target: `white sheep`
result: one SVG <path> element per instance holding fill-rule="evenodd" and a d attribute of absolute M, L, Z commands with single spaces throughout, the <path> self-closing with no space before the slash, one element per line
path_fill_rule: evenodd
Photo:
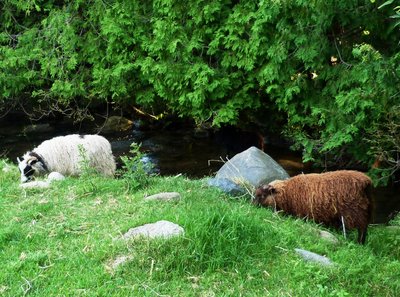
<path fill-rule="evenodd" d="M 116 166 L 109 141 L 103 137 L 98 135 L 80 135 L 75 134 L 71 135 L 55 137 L 42 143 L 31 151 L 27 152 L 21 159 L 17 158 L 19 169 L 21 173 L 21 183 L 29 181 L 35 175 L 42 175 L 50 172 L 55 171 L 68 176 L 76 176 L 82 173 L 82 163 L 87 161 L 89 166 L 99 173 L 105 176 L 113 176 L 115 172 Z"/>

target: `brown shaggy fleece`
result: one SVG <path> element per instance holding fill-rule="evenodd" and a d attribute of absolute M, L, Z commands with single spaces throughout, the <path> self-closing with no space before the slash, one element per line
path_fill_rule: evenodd
<path fill-rule="evenodd" d="M 255 197 L 255 203 L 267 207 L 271 207 L 302 218 L 310 218 L 317 222 L 338 227 L 342 225 L 342 218 L 347 229 L 358 229 L 358 243 L 365 243 L 368 224 L 370 216 L 370 195 L 371 179 L 363 173 L 356 171 L 343 170 L 318 174 L 302 174 L 294 177 L 287 180 L 270 182 L 270 184 L 261 186 L 256 190 Z"/>

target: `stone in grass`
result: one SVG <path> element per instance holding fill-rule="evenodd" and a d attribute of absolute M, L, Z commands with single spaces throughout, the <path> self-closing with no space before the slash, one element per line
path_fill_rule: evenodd
<path fill-rule="evenodd" d="M 157 238 L 164 238 L 166 239 L 184 234 L 184 229 L 180 226 L 168 221 L 162 220 L 155 223 L 149 224 L 145 224 L 145 225 L 129 229 L 122 237 L 125 240 L 127 240 L 138 237 L 144 237 L 152 239 Z"/>
<path fill-rule="evenodd" d="M 305 261 L 319 264 L 322 266 L 330 267 L 334 265 L 334 263 L 328 258 L 324 256 L 319 255 L 315 253 L 301 249 L 297 249 L 297 247 L 295 250 L 297 254 L 299 254 Z"/>
<path fill-rule="evenodd" d="M 50 183 L 46 181 L 31 181 L 26 183 L 20 184 L 20 188 L 28 189 L 39 188 L 37 189 L 44 188 L 48 188 L 50 187 Z"/>
<path fill-rule="evenodd" d="M 117 268 L 132 260 L 132 256 L 128 256 L 122 255 L 124 256 L 118 256 L 116 259 L 109 261 L 110 262 L 106 265 L 106 269 L 110 271 L 111 272 L 115 271 Z"/>
<path fill-rule="evenodd" d="M 318 230 L 319 234 L 320 238 L 321 238 L 327 242 L 332 243 L 330 244 L 335 244 L 335 245 L 339 243 L 339 241 L 334 235 L 329 232 L 322 230 Z"/>
<path fill-rule="evenodd" d="M 181 196 L 178 192 L 162 192 L 164 193 L 160 193 L 145 197 L 144 199 L 147 201 L 155 201 L 153 200 L 163 201 L 180 200 Z"/>

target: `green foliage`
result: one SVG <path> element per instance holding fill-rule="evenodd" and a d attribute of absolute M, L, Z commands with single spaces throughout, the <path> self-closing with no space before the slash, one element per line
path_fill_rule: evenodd
<path fill-rule="evenodd" d="M 134 142 L 130 146 L 130 156 L 121 156 L 121 161 L 123 162 L 122 169 L 122 176 L 126 184 L 128 191 L 135 191 L 147 185 L 152 174 L 153 164 L 145 162 L 145 154 L 140 151 L 141 145 Z"/>
<path fill-rule="evenodd" d="M 10 162 L 8 161 L 4 160 L 0 161 L 0 183 L 3 187 L 0 187 L 0 197 L 4 197 L 17 187 L 16 183 L 14 182 L 20 179 L 19 175 L 20 173 L 18 168 Z"/>
<path fill-rule="evenodd" d="M 395 19 L 395 24 L 394 22 L 393 28 L 394 28 L 400 25 L 400 20 L 397 19 L 400 19 L 400 6 L 395 4 L 399 4 L 394 1 L 396 0 L 389 0 L 383 3 L 383 4 L 379 6 L 379 9 L 386 7 L 384 6 L 392 5 L 396 5 L 393 9 L 395 13 L 396 14 L 389 16 L 394 19 Z"/>
<path fill-rule="evenodd" d="M 243 119 L 252 120 L 273 130 L 283 131 L 304 154 L 304 159 L 331 166 L 342 167 L 358 165 L 370 166 L 375 158 L 369 144 L 371 128 L 386 122 L 387 112 L 399 101 L 399 31 L 391 30 L 397 23 L 384 20 L 391 17 L 397 21 L 397 6 L 393 17 L 394 1 L 387 1 L 380 5 L 371 0 L 327 1 L 203 1 L 161 0 L 145 1 L 65 1 L 61 2 L 5 0 L 0 20 L 0 107 L 6 110 L 10 104 L 28 103 L 40 111 L 61 111 L 79 120 L 88 114 L 84 111 L 91 103 L 114 102 L 123 106 L 137 105 L 154 113 L 169 112 L 194 119 L 199 123 L 207 121 L 217 126 L 227 123 L 236 125 Z M 257 118 L 254 113 L 265 115 Z"/>
<path fill-rule="evenodd" d="M 94 176 L 98 173 L 92 165 L 88 156 L 87 151 L 82 144 L 78 144 L 79 159 L 78 163 L 81 174 L 82 179 L 89 179 Z"/>
<path fill-rule="evenodd" d="M 400 227 L 400 214 L 398 213 L 396 217 L 392 220 L 390 221 L 390 225 L 396 226 Z"/>
<path fill-rule="evenodd" d="M 368 135 L 366 140 L 370 146 L 370 151 L 368 152 L 371 156 L 376 158 L 376 166 L 371 170 L 371 174 L 375 177 L 375 181 L 385 184 L 394 174 L 400 170 L 400 105 L 395 105 L 386 114 L 386 119 L 380 123 L 376 123 L 367 130 Z"/>

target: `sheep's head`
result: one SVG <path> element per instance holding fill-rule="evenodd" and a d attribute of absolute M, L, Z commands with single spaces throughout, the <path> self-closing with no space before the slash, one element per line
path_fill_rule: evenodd
<path fill-rule="evenodd" d="M 277 192 L 277 188 L 279 187 L 275 187 L 281 182 L 279 179 L 268 184 L 265 184 L 258 187 L 255 192 L 255 198 L 253 202 L 255 204 L 260 206 L 269 207 L 276 207 L 275 199 L 275 195 Z"/>
<path fill-rule="evenodd" d="M 42 171 L 46 171 L 46 167 L 44 163 L 42 158 L 40 156 L 33 152 L 29 152 L 22 157 L 22 159 L 18 158 L 17 157 L 18 165 L 21 175 L 21 182 L 24 183 L 30 181 L 34 176 L 35 175 Z"/>

